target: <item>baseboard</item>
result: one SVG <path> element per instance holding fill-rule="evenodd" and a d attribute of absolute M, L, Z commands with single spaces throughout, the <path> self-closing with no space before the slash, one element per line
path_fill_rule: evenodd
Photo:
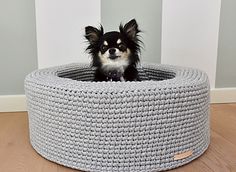
<path fill-rule="evenodd" d="M 27 110 L 26 105 L 26 99 L 25 95 L 3 95 L 1 96 L 0 97 L 0 112 L 10 112 L 25 111 Z M 217 88 L 211 90 L 211 103 L 231 103 L 236 102 L 236 88 Z"/>
<path fill-rule="evenodd" d="M 211 103 L 235 103 L 236 101 L 236 88 L 216 88 L 211 90 Z"/>
<path fill-rule="evenodd" d="M 26 99 L 25 95 L 0 95 L 0 112 L 13 112 L 22 111 L 26 111 Z"/>

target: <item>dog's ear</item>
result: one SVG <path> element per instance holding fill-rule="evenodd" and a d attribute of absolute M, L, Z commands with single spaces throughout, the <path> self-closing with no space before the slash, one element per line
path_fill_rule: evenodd
<path fill-rule="evenodd" d="M 85 37 L 89 42 L 91 44 L 95 44 L 103 34 L 103 28 L 101 24 L 100 29 L 94 28 L 96 27 L 89 26 L 85 27 Z"/>
<path fill-rule="evenodd" d="M 130 39 L 135 41 L 137 38 L 137 36 L 140 31 L 138 27 L 138 25 L 135 19 L 132 19 L 132 20 L 125 24 L 124 27 L 121 23 L 119 28 L 120 30 L 120 32 L 128 36 L 129 39 L 130 37 Z"/>

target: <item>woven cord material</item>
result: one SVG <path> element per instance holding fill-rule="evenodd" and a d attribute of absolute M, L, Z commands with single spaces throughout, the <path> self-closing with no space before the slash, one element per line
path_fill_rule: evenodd
<path fill-rule="evenodd" d="M 139 70 L 140 78 L 144 81 L 138 82 L 92 82 L 94 70 L 90 68 L 88 64 L 71 64 L 63 66 L 55 67 L 45 69 L 37 70 L 29 74 L 25 80 L 25 88 L 29 117 L 30 139 L 32 145 L 37 152 L 47 159 L 72 168 L 88 171 L 100 172 L 123 171 L 160 171 L 175 168 L 191 161 L 200 156 L 207 148 L 210 142 L 209 115 L 209 84 L 207 76 L 204 72 L 194 69 L 163 65 L 147 64 L 143 64 Z M 174 160 L 174 155 L 192 150 L 192 155 L 180 160 Z"/>

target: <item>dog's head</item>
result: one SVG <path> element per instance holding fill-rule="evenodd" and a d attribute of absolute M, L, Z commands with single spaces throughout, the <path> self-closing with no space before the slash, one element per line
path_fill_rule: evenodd
<path fill-rule="evenodd" d="M 135 65 L 140 60 L 138 55 L 140 51 L 140 47 L 139 42 L 140 42 L 138 33 L 140 32 L 136 21 L 137 20 L 133 19 L 124 25 L 121 24 L 119 28 L 120 32 L 115 31 L 109 32 L 104 34 L 103 27 L 97 28 L 90 26 L 85 27 L 85 38 L 89 41 L 89 45 L 87 48 L 92 57 L 92 65 L 101 69 L 105 72 L 116 70 L 122 73 L 128 65 Z"/>

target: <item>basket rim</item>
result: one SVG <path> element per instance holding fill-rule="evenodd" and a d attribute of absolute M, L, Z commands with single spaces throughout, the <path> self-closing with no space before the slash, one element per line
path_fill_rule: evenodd
<path fill-rule="evenodd" d="M 108 82 L 104 81 L 100 82 L 92 81 L 82 81 L 59 77 L 58 74 L 64 71 L 68 71 L 78 69 L 84 69 L 92 67 L 86 63 L 70 63 L 70 64 L 52 67 L 41 69 L 36 70 L 27 75 L 25 79 L 25 84 L 29 82 L 31 83 L 35 83 L 49 87 L 53 89 L 60 89 L 77 92 L 79 91 L 88 92 L 95 92 L 99 93 L 108 92 L 108 93 L 121 92 L 151 91 L 162 90 L 194 88 L 204 86 L 208 83 L 208 78 L 205 72 L 198 69 L 169 65 L 164 64 L 144 63 L 143 62 L 142 67 L 161 71 L 172 72 L 176 75 L 173 78 L 159 81 L 155 80 L 136 81 L 116 82 Z"/>

